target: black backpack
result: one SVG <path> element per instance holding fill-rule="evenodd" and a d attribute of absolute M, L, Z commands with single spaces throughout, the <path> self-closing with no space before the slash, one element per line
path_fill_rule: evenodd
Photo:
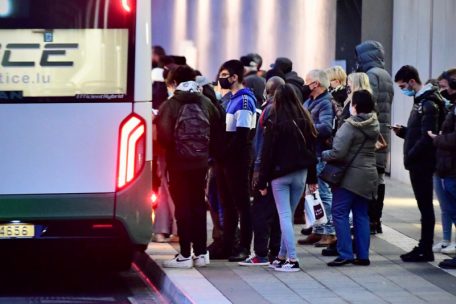
<path fill-rule="evenodd" d="M 176 121 L 174 130 L 175 146 L 176 154 L 179 158 L 187 160 L 195 160 L 208 159 L 209 155 L 210 127 L 210 123 L 207 114 L 204 112 L 200 103 L 189 103 L 181 105 Z"/>

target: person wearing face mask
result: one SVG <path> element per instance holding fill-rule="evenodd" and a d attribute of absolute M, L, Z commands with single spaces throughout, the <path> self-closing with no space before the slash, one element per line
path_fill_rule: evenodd
<path fill-rule="evenodd" d="M 338 257 L 327 266 L 341 266 L 351 263 L 357 265 L 366 266 L 370 265 L 369 257 L 370 229 L 368 211 L 370 201 L 377 195 L 378 177 L 376 166 L 375 145 L 380 132 L 379 123 L 374 109 L 375 104 L 369 91 L 364 90 L 354 92 L 349 108 L 350 116 L 337 132 L 331 150 L 323 151 L 322 158 L 328 162 L 340 162 L 349 164 L 340 185 L 333 188 L 333 197 L 332 214 L 337 235 L 337 247 Z M 349 219 L 350 210 L 353 214 L 354 238 L 356 246 L 356 260 L 354 258 Z"/>
<path fill-rule="evenodd" d="M 413 107 L 408 120 L 407 127 L 403 126 L 397 125 L 392 128 L 396 135 L 404 139 L 404 166 L 409 172 L 412 186 L 421 216 L 421 237 L 418 246 L 414 248 L 411 252 L 401 255 L 401 259 L 405 262 L 425 262 L 434 260 L 434 255 L 432 250 L 434 233 L 435 219 L 433 204 L 433 175 L 436 163 L 435 148 L 427 131 L 438 134 L 440 126 L 444 119 L 444 104 L 441 96 L 437 88 L 430 84 L 423 86 L 417 70 L 413 66 L 405 65 L 399 69 L 395 76 L 395 82 L 398 86 L 403 94 L 413 98 Z"/>
<path fill-rule="evenodd" d="M 224 254 L 229 261 L 234 262 L 244 261 L 249 256 L 252 237 L 252 225 L 250 211 L 250 184 L 249 179 L 252 160 L 252 142 L 256 121 L 256 99 L 254 93 L 242 85 L 244 70 L 243 64 L 238 60 L 229 60 L 223 64 L 219 70 L 219 76 L 218 81 L 221 88 L 230 90 L 229 101 L 225 103 L 226 115 L 225 150 L 223 157 L 223 168 L 222 181 L 219 186 L 224 213 L 223 233 L 224 245 Z M 235 246 L 235 236 L 239 221 L 240 223 L 240 239 L 239 246 Z"/>
<path fill-rule="evenodd" d="M 332 103 L 332 97 L 328 90 L 330 84 L 326 72 L 322 70 L 312 70 L 306 76 L 306 83 L 305 87 L 310 93 L 310 98 L 304 104 L 304 108 L 310 112 L 313 121 L 318 134 L 316 141 L 316 150 L 318 159 L 317 170 L 317 175 L 323 170 L 324 162 L 321 158 L 322 151 L 331 147 L 332 129 L 334 114 Z M 332 222 L 331 210 L 332 200 L 332 195 L 330 186 L 318 177 L 318 184 L 320 196 L 325 209 L 328 220 L 327 224 L 314 226 L 311 234 L 305 239 L 297 240 L 300 245 L 314 245 L 317 247 L 326 247 L 336 242 L 334 226 Z"/>
<path fill-rule="evenodd" d="M 456 105 L 454 96 L 456 96 L 456 69 L 450 69 L 442 74 L 439 78 L 439 85 L 451 103 L 448 113 L 442 126 L 441 131 L 438 135 L 428 132 L 434 143 L 437 149 L 437 158 L 436 175 L 435 179 L 436 183 L 436 190 L 442 211 L 442 224 L 444 232 L 444 240 L 451 240 L 451 227 L 452 223 L 456 225 Z M 446 269 L 456 269 L 456 258 L 443 260 L 438 266 Z M 454 244 L 448 244 L 445 248 L 440 250 L 444 253 L 454 253 Z M 447 220 L 446 227 L 443 224 L 443 220 Z"/>
<path fill-rule="evenodd" d="M 456 244 L 452 241 L 452 224 L 456 225 L 456 188 L 453 186 L 456 185 L 456 151 L 454 148 L 456 145 L 456 137 L 455 139 L 456 130 L 455 125 L 456 121 L 455 116 L 456 112 L 456 69 L 450 69 L 438 77 L 438 84 L 441 91 L 441 95 L 445 98 L 446 106 L 448 113 L 442 127 L 441 134 L 438 136 L 431 133 L 429 134 L 433 140 L 437 150 L 437 156 L 436 173 L 434 177 L 434 187 L 441 209 L 441 218 L 443 237 L 441 241 L 433 246 L 433 251 L 448 254 L 452 254 L 456 253 Z M 448 265 L 456 268 L 456 259 Z"/>
<path fill-rule="evenodd" d="M 338 66 L 333 66 L 326 70 L 326 72 L 330 81 L 330 86 L 329 91 L 332 96 L 333 108 L 335 113 L 333 125 L 333 134 L 337 129 L 338 124 L 339 126 L 339 121 L 343 111 L 344 103 L 347 99 L 348 95 L 347 90 L 347 75 L 342 67 Z"/>

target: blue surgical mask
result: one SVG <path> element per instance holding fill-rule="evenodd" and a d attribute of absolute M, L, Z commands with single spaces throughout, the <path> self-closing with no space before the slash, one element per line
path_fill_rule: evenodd
<path fill-rule="evenodd" d="M 415 91 L 410 89 L 404 89 L 406 88 L 402 89 L 401 88 L 401 92 L 405 95 L 411 97 L 415 96 L 416 92 Z"/>
<path fill-rule="evenodd" d="M 220 92 L 216 91 L 215 93 L 217 100 L 221 100 L 222 98 L 222 94 Z"/>

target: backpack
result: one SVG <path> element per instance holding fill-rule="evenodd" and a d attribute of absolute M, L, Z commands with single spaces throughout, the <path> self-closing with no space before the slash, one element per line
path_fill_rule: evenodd
<path fill-rule="evenodd" d="M 181 106 L 179 110 L 174 129 L 175 147 L 176 154 L 179 158 L 189 160 L 195 160 L 208 159 L 209 155 L 210 127 L 210 123 L 206 113 L 204 112 L 200 103 L 189 103 Z"/>

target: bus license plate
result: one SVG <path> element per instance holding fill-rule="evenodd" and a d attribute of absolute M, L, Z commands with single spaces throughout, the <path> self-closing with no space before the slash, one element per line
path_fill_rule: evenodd
<path fill-rule="evenodd" d="M 31 224 L 1 224 L 0 227 L 0 239 L 21 238 L 33 238 L 35 235 L 35 226 Z"/>

